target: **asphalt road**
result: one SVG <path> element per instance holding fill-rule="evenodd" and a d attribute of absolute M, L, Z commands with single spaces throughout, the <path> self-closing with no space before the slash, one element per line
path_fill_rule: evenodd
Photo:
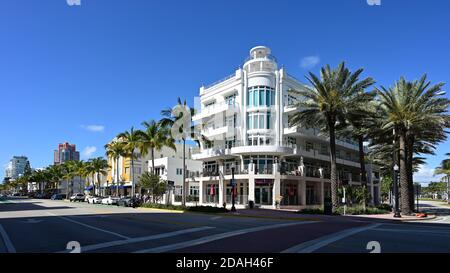
<path fill-rule="evenodd" d="M 396 223 L 365 220 L 357 220 L 347 217 L 321 221 L 299 221 L 235 217 L 201 214 L 168 212 L 81 203 L 71 203 L 64 201 L 25 199 L 13 199 L 6 202 L 0 202 L 0 252 L 41 253 L 80 251 L 84 253 L 95 252 L 111 253 L 122 252 L 153 253 L 171 252 L 184 253 L 238 253 L 321 252 L 358 252 L 367 253 L 374 250 L 384 252 L 450 252 L 450 225 L 444 221 L 420 223 Z"/>

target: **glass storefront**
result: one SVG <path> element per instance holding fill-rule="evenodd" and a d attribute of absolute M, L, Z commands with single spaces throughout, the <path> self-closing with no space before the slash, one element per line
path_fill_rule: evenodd
<path fill-rule="evenodd" d="M 256 179 L 255 182 L 255 204 L 260 205 L 272 205 L 273 201 L 272 194 L 273 196 L 272 190 L 273 192 L 273 182 L 275 182 L 271 179 Z"/>

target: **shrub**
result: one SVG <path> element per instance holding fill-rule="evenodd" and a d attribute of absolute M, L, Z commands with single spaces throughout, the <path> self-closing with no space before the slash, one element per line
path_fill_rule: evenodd
<path fill-rule="evenodd" d="M 171 205 L 150 203 L 145 203 L 147 204 L 142 204 L 141 207 L 146 208 L 165 209 L 169 210 L 182 211 L 201 212 L 210 213 L 224 213 L 228 212 L 228 210 L 224 208 L 208 206 L 199 206 L 187 207 L 175 205 Z"/>
<path fill-rule="evenodd" d="M 346 215 L 366 215 L 381 214 L 385 214 L 390 212 L 390 208 L 389 210 L 382 209 L 375 207 L 368 207 L 365 209 L 362 207 L 347 207 L 345 213 L 346 211 Z M 343 215 L 344 213 L 344 206 L 343 208 L 342 206 L 338 208 L 337 213 L 338 214 Z"/>
<path fill-rule="evenodd" d="M 322 209 L 302 209 L 304 210 L 300 210 L 295 213 L 302 214 L 324 214 L 324 210 Z"/>
<path fill-rule="evenodd" d="M 379 209 L 388 211 L 392 211 L 392 209 L 391 205 L 387 204 L 381 204 L 376 207 Z"/>
<path fill-rule="evenodd" d="M 173 210 L 182 211 L 186 210 L 186 207 L 174 205 L 170 205 L 154 203 L 144 203 L 146 204 L 142 204 L 141 207 L 148 208 L 164 209 Z"/>
<path fill-rule="evenodd" d="M 194 207 L 189 207 L 188 206 L 187 211 L 197 212 L 214 213 L 224 213 L 228 212 L 228 209 L 222 207 L 204 206 L 192 206 Z"/>

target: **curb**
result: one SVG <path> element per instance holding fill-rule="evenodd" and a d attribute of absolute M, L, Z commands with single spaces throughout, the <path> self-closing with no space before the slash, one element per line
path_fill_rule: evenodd
<path fill-rule="evenodd" d="M 137 207 L 138 210 L 150 210 L 163 212 L 174 213 L 186 213 L 185 211 L 175 210 L 164 209 L 154 208 Z"/>
<path fill-rule="evenodd" d="M 250 215 L 234 214 L 230 214 L 218 213 L 217 215 L 223 216 L 226 217 L 230 217 L 249 218 L 264 219 L 279 220 L 298 221 L 310 221 L 321 222 L 322 220 L 310 218 L 298 218 L 280 217 L 262 216 L 254 215 Z"/>
<path fill-rule="evenodd" d="M 419 221 L 427 221 L 436 219 L 438 217 L 435 215 L 429 215 L 428 217 L 422 218 L 416 217 L 418 218 L 408 219 L 404 219 L 398 221 L 404 222 Z"/>

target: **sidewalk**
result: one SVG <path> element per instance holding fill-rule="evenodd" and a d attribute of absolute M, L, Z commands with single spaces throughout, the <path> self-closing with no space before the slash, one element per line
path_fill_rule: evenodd
<path fill-rule="evenodd" d="M 224 216 L 248 217 L 257 218 L 262 218 L 282 220 L 305 221 L 339 221 L 372 220 L 400 221 L 403 222 L 412 221 L 416 221 L 431 220 L 437 217 L 434 215 L 428 215 L 428 217 L 422 218 L 414 216 L 403 216 L 403 214 L 401 218 L 394 218 L 393 213 L 385 214 L 363 215 L 347 215 L 343 216 L 335 215 L 302 214 L 296 213 L 292 210 L 287 210 L 261 209 L 241 209 L 234 213 L 229 213 Z"/>
<path fill-rule="evenodd" d="M 343 216 L 352 218 L 354 217 L 371 219 L 384 220 L 390 220 L 403 222 L 414 221 L 423 221 L 436 219 L 436 215 L 427 215 L 427 217 L 408 216 L 402 215 L 401 218 L 395 218 L 393 217 L 394 213 L 390 213 L 388 214 L 384 214 L 364 215 L 353 215 Z"/>

